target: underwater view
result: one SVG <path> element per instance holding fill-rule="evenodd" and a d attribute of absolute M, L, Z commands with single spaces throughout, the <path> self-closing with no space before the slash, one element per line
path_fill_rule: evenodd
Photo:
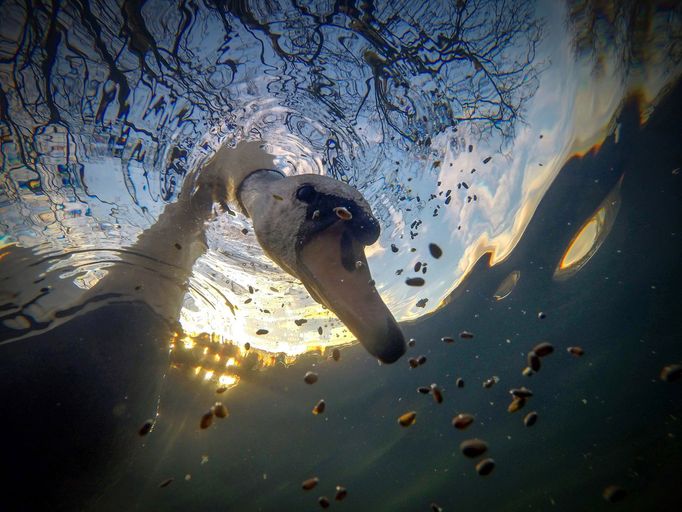
<path fill-rule="evenodd" d="M 0 409 L 3 455 L 0 501 L 1 511 L 298 511 L 326 509 L 354 511 L 637 511 L 682 509 L 682 48 L 682 2 L 671 0 L 461 0 L 439 1 L 10 0 L 3 2 L 0 30 Z"/>

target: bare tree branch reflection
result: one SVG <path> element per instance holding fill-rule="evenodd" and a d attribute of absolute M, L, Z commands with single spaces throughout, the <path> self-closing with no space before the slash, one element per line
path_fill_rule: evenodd
<path fill-rule="evenodd" d="M 31 170 L 41 156 L 35 138 L 51 125 L 78 149 L 67 160 L 103 151 L 125 163 L 132 161 L 142 164 L 160 192 L 154 200 L 171 201 L 187 171 L 187 156 L 204 134 L 219 123 L 235 131 L 246 112 L 244 95 L 267 93 L 294 114 L 286 117 L 287 128 L 298 133 L 302 119 L 320 119 L 333 141 L 343 132 L 361 144 L 360 130 L 367 125 L 379 126 L 385 139 L 398 138 L 427 147 L 433 135 L 464 122 L 480 134 L 496 132 L 509 138 L 538 84 L 539 67 L 534 54 L 542 33 L 542 24 L 527 1 L 477 0 L 450 2 L 338 2 L 182 0 L 172 3 L 159 0 L 75 0 L 71 2 L 25 0 L 7 4 L 0 27 L 0 127 L 3 139 L 12 143 L 1 147 L 5 161 L 19 160 Z M 312 149 L 326 152 L 330 166 L 349 166 L 349 155 L 323 140 L 309 140 Z M 45 185 L 39 175 L 33 193 L 42 193 Z M 131 198 L 139 199 L 130 184 Z"/>
<path fill-rule="evenodd" d="M 579 56 L 592 59 L 595 73 L 600 74 L 606 72 L 605 64 L 608 60 L 622 65 L 625 73 L 635 69 L 658 54 L 668 60 L 672 66 L 682 62 L 682 5 L 678 2 L 658 2 L 651 0 L 614 0 L 598 2 L 590 2 L 583 0 L 570 0 L 569 5 L 569 22 L 574 35 L 574 47 Z M 615 51 L 619 52 L 616 58 L 610 59 L 608 53 Z"/>

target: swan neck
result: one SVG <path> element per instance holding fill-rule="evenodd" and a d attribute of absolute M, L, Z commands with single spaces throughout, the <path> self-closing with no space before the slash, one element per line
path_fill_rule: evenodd
<path fill-rule="evenodd" d="M 263 169 L 251 173 L 239 186 L 237 192 L 237 198 L 241 207 L 249 217 L 252 217 L 254 212 L 267 211 L 267 205 L 274 200 L 271 190 L 271 185 L 280 180 L 284 179 L 284 175 L 279 171 L 267 169 Z"/>

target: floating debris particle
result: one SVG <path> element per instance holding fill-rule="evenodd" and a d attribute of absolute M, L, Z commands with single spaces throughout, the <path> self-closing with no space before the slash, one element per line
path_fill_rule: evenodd
<path fill-rule="evenodd" d="M 456 379 L 456 384 L 458 388 L 463 388 L 465 384 L 464 380 L 461 377 Z"/>
<path fill-rule="evenodd" d="M 527 361 L 528 365 L 534 372 L 538 372 L 540 369 L 540 359 L 534 351 L 530 351 L 527 356 Z"/>
<path fill-rule="evenodd" d="M 302 482 L 301 486 L 303 490 L 310 490 L 317 486 L 319 482 L 319 478 L 317 476 L 306 479 Z"/>
<path fill-rule="evenodd" d="M 326 406 L 326 402 L 322 399 L 320 399 L 317 404 L 316 404 L 312 410 L 313 415 L 318 415 L 324 413 Z"/>
<path fill-rule="evenodd" d="M 474 438 L 463 441 L 460 445 L 460 450 L 466 457 L 473 458 L 477 457 L 481 455 L 487 451 L 488 447 L 487 443 L 482 440 Z"/>
<path fill-rule="evenodd" d="M 431 392 L 431 388 L 426 386 L 421 386 L 417 388 L 417 392 L 423 394 L 428 394 Z"/>
<path fill-rule="evenodd" d="M 337 485 L 336 488 L 335 500 L 337 501 L 341 501 L 346 498 L 347 494 L 347 490 L 344 486 Z"/>
<path fill-rule="evenodd" d="M 272 195 L 272 196 L 275 200 L 282 201 L 283 199 L 283 197 L 279 195 L 275 194 Z"/>
<path fill-rule="evenodd" d="M 358 269 L 362 268 L 364 265 L 362 261 L 359 260 L 355 262 L 355 268 Z"/>
<path fill-rule="evenodd" d="M 461 339 L 472 339 L 474 338 L 474 334 L 468 331 L 465 330 L 461 332 L 460 333 L 459 335 Z"/>
<path fill-rule="evenodd" d="M 350 220 L 353 218 L 353 214 L 351 213 L 349 209 L 344 206 L 336 206 L 338 207 L 334 208 L 334 212 L 339 219 L 344 220 Z"/>
<path fill-rule="evenodd" d="M 492 376 L 491 378 L 487 379 L 482 383 L 483 387 L 487 389 L 491 388 L 494 384 L 497 384 L 500 380 L 498 376 Z"/>
<path fill-rule="evenodd" d="M 416 343 L 416 339 L 412 338 L 410 338 L 408 342 L 408 346 L 410 347 L 414 347 Z"/>
<path fill-rule="evenodd" d="M 528 377 L 532 376 L 534 373 L 532 369 L 533 368 L 527 367 L 526 366 L 522 372 L 522 375 Z"/>
<path fill-rule="evenodd" d="M 320 325 L 320 327 L 318 327 L 317 331 L 319 335 L 322 335 L 323 331 L 323 329 Z"/>
<path fill-rule="evenodd" d="M 513 413 L 516 412 L 525 406 L 527 399 L 523 397 L 518 397 L 514 396 L 510 404 L 507 409 L 509 413 Z"/>
<path fill-rule="evenodd" d="M 553 353 L 554 349 L 553 345 L 548 342 L 543 342 L 536 345 L 533 349 L 536 355 L 540 357 L 544 357 Z"/>
<path fill-rule="evenodd" d="M 391 249 L 393 253 L 397 253 L 398 252 L 398 248 L 395 244 L 391 244 Z"/>
<path fill-rule="evenodd" d="M 227 417 L 229 413 L 228 414 L 228 409 L 220 402 L 216 402 L 212 408 L 213 414 L 217 417 L 222 419 Z"/>
<path fill-rule="evenodd" d="M 584 353 L 584 349 L 578 346 L 567 347 L 567 352 L 577 357 L 581 357 Z"/>
<path fill-rule="evenodd" d="M 310 371 L 309 371 L 305 373 L 304 380 L 307 384 L 313 384 L 317 382 L 318 380 L 318 374 L 314 372 Z"/>
<path fill-rule="evenodd" d="M 412 277 L 414 278 L 409 278 L 405 280 L 406 285 L 411 286 L 417 287 L 422 286 L 425 284 L 425 280 L 423 278 L 419 277 Z"/>
<path fill-rule="evenodd" d="M 682 365 L 676 364 L 672 364 L 663 367 L 660 374 L 660 379 L 666 382 L 674 382 L 680 380 L 680 377 L 682 377 Z"/>
<path fill-rule="evenodd" d="M 627 496 L 627 491 L 623 488 L 617 485 L 609 485 L 603 490 L 602 495 L 605 500 L 611 503 L 615 503 L 623 500 Z"/>
<path fill-rule="evenodd" d="M 314 210 L 311 217 L 313 221 L 314 220 L 318 220 L 320 216 L 320 211 L 318 210 Z"/>
<path fill-rule="evenodd" d="M 543 312 L 538 312 L 538 319 L 542 319 L 541 320 L 546 318 L 546 314 Z"/>
<path fill-rule="evenodd" d="M 322 496 L 318 498 L 318 502 L 321 507 L 321 508 L 325 509 L 329 508 L 330 504 L 330 502 L 327 497 L 323 496 Z"/>
<path fill-rule="evenodd" d="M 249 232 L 247 228 L 244 228 L 240 231 L 245 235 L 249 233 L 247 232 Z"/>
<path fill-rule="evenodd" d="M 526 427 L 530 427 L 534 425 L 537 421 L 538 417 L 538 415 L 536 411 L 530 411 L 524 418 L 523 422 Z"/>
<path fill-rule="evenodd" d="M 443 402 L 443 398 L 442 391 L 435 383 L 432 383 L 430 387 L 431 392 L 433 396 L 435 402 L 439 404 Z"/>
<path fill-rule="evenodd" d="M 306 319 L 297 319 L 295 320 L 294 321 L 295 325 L 299 326 L 299 327 L 308 322 L 307 321 Z"/>
<path fill-rule="evenodd" d="M 419 357 L 418 355 L 417 361 L 418 365 L 422 365 L 426 363 L 427 359 L 425 355 L 420 355 Z"/>
<path fill-rule="evenodd" d="M 258 329 L 256 332 L 257 335 L 264 335 L 269 333 L 270 332 L 266 329 Z"/>
<path fill-rule="evenodd" d="M 432 512 L 443 512 L 443 511 L 442 507 L 441 507 L 435 503 L 431 503 L 430 505 L 431 509 Z"/>
<path fill-rule="evenodd" d="M 163 488 L 169 486 L 174 480 L 174 478 L 169 478 L 163 481 L 159 484 L 159 488 Z"/>
<path fill-rule="evenodd" d="M 405 413 L 398 418 L 398 423 L 403 427 L 408 427 L 412 425 L 416 422 L 416 414 L 418 414 L 414 411 L 410 411 Z"/>
<path fill-rule="evenodd" d="M 154 423 L 154 419 L 148 419 L 140 428 L 137 433 L 141 436 L 144 436 L 148 434 L 152 429 Z"/>
<path fill-rule="evenodd" d="M 205 429 L 209 428 L 212 424 L 214 415 L 212 410 L 210 410 L 202 416 L 200 423 L 200 427 L 201 429 Z"/>
<path fill-rule="evenodd" d="M 228 388 L 226 386 L 222 386 L 218 388 L 217 387 L 216 392 L 217 394 L 221 394 L 225 392 Z"/>
<path fill-rule="evenodd" d="M 339 360 L 341 356 L 340 350 L 338 348 L 334 348 L 332 351 L 332 359 L 335 361 L 339 361 Z"/>
<path fill-rule="evenodd" d="M 184 478 L 186 482 L 187 481 L 190 481 L 192 477 L 191 478 L 191 474 L 186 474 Z"/>
<path fill-rule="evenodd" d="M 426 298 L 422 298 L 424 299 L 420 299 L 416 304 L 416 307 L 423 308 L 424 308 L 429 299 Z"/>
<path fill-rule="evenodd" d="M 441 248 L 436 244 L 431 242 L 428 246 L 429 250 L 430 253 L 433 258 L 438 259 L 442 256 L 443 252 Z"/>
<path fill-rule="evenodd" d="M 452 418 L 452 426 L 459 430 L 463 430 L 469 427 L 474 421 L 474 417 L 470 414 L 465 413 L 461 413 Z"/>
<path fill-rule="evenodd" d="M 476 470 L 478 474 L 482 476 L 486 476 L 490 474 L 494 470 L 495 466 L 495 461 L 491 458 L 487 458 L 482 460 L 476 464 Z"/>
<path fill-rule="evenodd" d="M 244 345 L 244 349 L 245 351 L 249 351 L 251 347 L 250 343 L 248 342 L 247 341 Z"/>
<path fill-rule="evenodd" d="M 409 360 L 408 358 L 408 363 L 411 368 L 415 368 L 419 366 L 419 362 L 418 362 L 417 358 L 410 358 Z"/>
<path fill-rule="evenodd" d="M 177 250 L 181 250 L 182 248 L 181 244 L 177 243 L 175 243 L 174 246 Z"/>
<path fill-rule="evenodd" d="M 454 338 L 450 337 L 442 337 L 441 340 L 442 342 L 447 343 L 453 343 L 455 341 Z"/>
<path fill-rule="evenodd" d="M 491 159 L 492 157 L 489 156 L 487 157 L 483 160 L 483 164 L 487 164 Z"/>
<path fill-rule="evenodd" d="M 513 396 L 518 397 L 524 398 L 528 398 L 533 396 L 533 392 L 529 389 L 525 387 L 520 387 L 522 388 L 514 388 L 509 391 Z"/>

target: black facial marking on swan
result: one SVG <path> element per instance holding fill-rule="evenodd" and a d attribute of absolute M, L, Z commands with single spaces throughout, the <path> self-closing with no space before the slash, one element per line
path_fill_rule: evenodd
<path fill-rule="evenodd" d="M 353 253 L 352 248 L 352 236 L 348 231 L 344 231 L 340 239 L 340 246 L 341 262 L 343 266 L 348 272 L 352 272 L 356 270 L 356 259 Z"/>
<path fill-rule="evenodd" d="M 317 197 L 317 193 L 315 189 L 312 185 L 304 184 L 297 189 L 296 195 L 297 199 L 305 203 L 311 204 Z"/>

